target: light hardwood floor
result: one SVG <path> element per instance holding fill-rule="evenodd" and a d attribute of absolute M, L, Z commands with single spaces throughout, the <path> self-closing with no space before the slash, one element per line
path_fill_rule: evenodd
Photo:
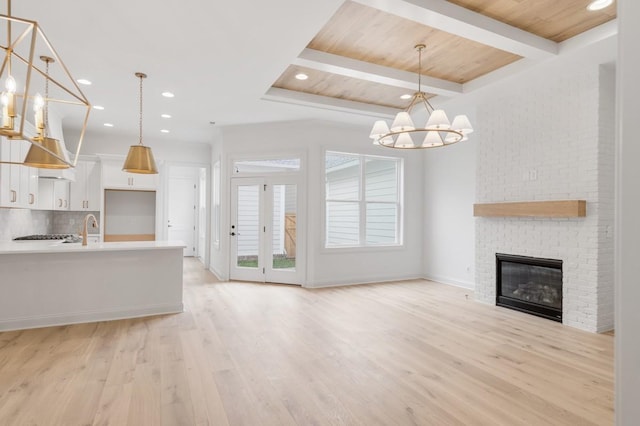
<path fill-rule="evenodd" d="M 426 281 L 416 281 L 313 290 L 293 286 L 219 282 L 194 259 L 185 260 L 185 313 L 174 315 L 0 333 L 0 425 L 355 425 L 606 425 L 613 423 L 613 336 L 585 333 L 547 320 L 474 302 L 469 291 Z"/>

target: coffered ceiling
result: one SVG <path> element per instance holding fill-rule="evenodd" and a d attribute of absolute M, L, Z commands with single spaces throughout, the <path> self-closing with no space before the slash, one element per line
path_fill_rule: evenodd
<path fill-rule="evenodd" d="M 144 84 L 144 136 L 151 146 L 155 140 L 178 144 L 211 141 L 215 128 L 252 123 L 308 119 L 340 121 L 369 126 L 373 117 L 391 117 L 409 101 L 399 98 L 417 90 L 417 56 L 413 45 L 424 43 L 422 87 L 437 103 L 479 89 L 541 62 L 616 35 L 615 4 L 597 13 L 585 10 L 590 0 L 373 0 L 183 0 L 175 3 L 144 0 L 76 1 L 13 0 L 13 15 L 38 22 L 74 77 L 91 80 L 93 85 L 81 87 L 91 104 L 105 107 L 90 112 L 87 139 L 100 132 L 121 143 L 138 143 L 138 80 L 133 74 L 138 71 L 149 74 Z M 65 128 L 73 130 L 73 123 L 81 122 L 70 115 L 62 117 Z M 294 78 L 301 71 L 310 77 L 303 81 Z M 170 99 L 160 96 L 166 90 L 176 94 Z"/>
<path fill-rule="evenodd" d="M 268 98 L 322 105 L 370 112 L 389 113 L 389 108 L 405 108 L 410 101 L 401 99 L 401 95 L 411 94 L 417 90 L 418 56 L 414 46 L 419 43 L 427 45 L 422 54 L 423 89 L 430 97 L 439 96 L 449 97 L 468 91 L 469 83 L 491 75 L 497 71 L 524 59 L 539 60 L 557 55 L 566 41 L 585 33 L 583 44 L 602 37 L 602 32 L 614 32 L 615 7 L 611 6 L 599 11 L 587 11 L 588 0 L 464 0 L 438 1 L 396 0 L 347 0 L 276 80 L 267 94 Z M 302 81 L 295 78 L 298 73 L 305 73 L 309 78 Z"/>

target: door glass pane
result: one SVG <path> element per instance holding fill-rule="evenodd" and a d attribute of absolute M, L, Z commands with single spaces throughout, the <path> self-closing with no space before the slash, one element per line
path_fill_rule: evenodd
<path fill-rule="evenodd" d="M 296 258 L 297 230 L 296 226 L 297 222 L 297 186 L 294 184 L 273 185 L 273 222 L 272 226 L 273 232 L 272 238 L 273 258 L 273 269 L 288 269 L 295 270 Z"/>
<path fill-rule="evenodd" d="M 258 268 L 260 212 L 259 214 L 259 207 L 260 185 L 243 185 L 237 187 L 237 216 L 236 220 L 237 258 L 237 267 Z"/>

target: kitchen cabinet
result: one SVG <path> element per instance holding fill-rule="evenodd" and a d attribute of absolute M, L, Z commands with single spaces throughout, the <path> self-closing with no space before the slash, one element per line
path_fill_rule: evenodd
<path fill-rule="evenodd" d="M 138 190 L 156 190 L 158 185 L 158 174 L 135 174 L 122 171 L 122 165 L 124 161 L 106 161 L 102 160 L 102 178 L 104 188 Z"/>
<path fill-rule="evenodd" d="M 39 179 L 39 196 L 38 209 L 43 210 L 69 210 L 69 181 L 57 179 Z"/>
<path fill-rule="evenodd" d="M 76 181 L 70 183 L 70 210 L 75 211 L 100 211 L 101 185 L 100 167 L 96 161 L 78 161 L 76 168 Z"/>
<path fill-rule="evenodd" d="M 16 164 L 0 164 L 0 207 L 35 208 L 37 204 L 37 180 L 38 170 L 33 168 L 21 165 L 31 144 L 30 142 L 22 140 L 14 140 L 10 141 L 2 137 L 0 143 L 0 161 L 15 163 Z"/>

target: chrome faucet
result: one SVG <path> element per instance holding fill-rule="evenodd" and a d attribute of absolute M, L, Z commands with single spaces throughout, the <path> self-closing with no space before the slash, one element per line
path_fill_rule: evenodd
<path fill-rule="evenodd" d="M 92 214 L 87 214 L 84 219 L 83 223 L 82 234 L 82 245 L 85 246 L 87 245 L 87 232 L 88 224 L 89 220 L 92 220 L 92 227 L 96 228 L 98 227 L 98 223 L 96 217 Z"/>

